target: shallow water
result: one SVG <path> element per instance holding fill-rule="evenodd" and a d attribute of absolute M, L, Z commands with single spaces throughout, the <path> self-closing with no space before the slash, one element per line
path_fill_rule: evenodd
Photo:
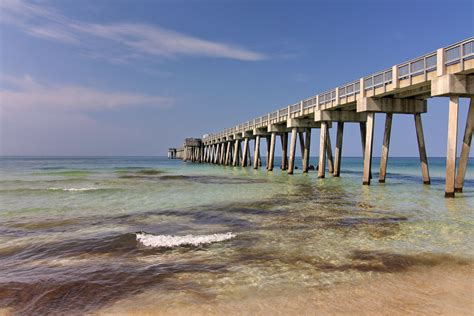
<path fill-rule="evenodd" d="M 179 302 L 196 303 L 241 299 L 259 293 L 287 293 L 348 283 L 386 273 L 402 273 L 411 269 L 447 264 L 466 265 L 474 259 L 473 233 L 474 173 L 468 169 L 465 191 L 454 199 L 444 199 L 444 159 L 434 158 L 429 160 L 432 185 L 422 185 L 418 158 L 390 158 L 386 184 L 377 184 L 377 165 L 374 165 L 374 183 L 369 187 L 361 185 L 362 159 L 343 157 L 341 178 L 317 179 L 316 173 L 288 175 L 276 168 L 275 172 L 189 163 L 163 158 L 138 157 L 90 158 L 0 158 L 0 305 L 15 312 L 31 314 L 96 312 L 117 302 L 152 293 L 153 300 L 147 304 L 162 306 Z"/>

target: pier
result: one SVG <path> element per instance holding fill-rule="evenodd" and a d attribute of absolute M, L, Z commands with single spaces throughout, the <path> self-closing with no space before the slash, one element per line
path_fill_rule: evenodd
<path fill-rule="evenodd" d="M 415 126 L 420 160 L 422 180 L 425 185 L 431 184 L 423 130 L 422 115 L 428 111 L 427 99 L 434 97 L 449 97 L 449 109 L 447 139 L 445 197 L 454 197 L 456 192 L 462 192 L 469 158 L 474 121 L 474 37 L 437 50 L 343 85 L 226 129 L 219 132 L 205 135 L 202 139 L 189 138 L 173 157 L 194 162 L 209 163 L 220 165 L 260 168 L 261 164 L 260 144 L 263 138 L 266 143 L 266 169 L 271 172 L 274 167 L 274 155 L 278 136 L 280 140 L 282 152 L 281 169 L 292 175 L 295 168 L 295 155 L 298 138 L 302 155 L 302 173 L 308 172 L 312 129 L 320 129 L 320 140 L 318 170 L 318 178 L 324 178 L 327 172 L 336 178 L 340 176 L 342 160 L 344 125 L 350 123 L 360 125 L 361 144 L 364 163 L 362 185 L 369 185 L 373 181 L 371 172 L 375 119 L 377 113 L 385 116 L 385 124 L 378 182 L 384 183 L 386 179 L 393 115 L 412 115 Z M 468 97 L 470 101 L 459 162 L 456 169 L 459 99 Z M 333 126 L 337 128 L 334 155 L 329 131 Z"/>

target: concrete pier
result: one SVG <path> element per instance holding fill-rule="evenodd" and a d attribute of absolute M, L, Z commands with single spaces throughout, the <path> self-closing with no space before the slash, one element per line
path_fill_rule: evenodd
<path fill-rule="evenodd" d="M 294 103 L 282 108 L 213 134 L 206 134 L 199 146 L 186 145 L 174 151 L 170 148 L 168 157 L 192 161 L 245 167 L 250 165 L 249 142 L 254 139 L 253 168 L 261 167 L 260 150 L 261 137 L 265 138 L 267 167 L 268 172 L 274 170 L 276 139 L 280 137 L 282 156 L 281 168 L 291 175 L 295 172 L 297 142 L 299 138 L 303 174 L 308 172 L 310 163 L 311 131 L 315 128 L 320 130 L 320 143 L 318 167 L 318 177 L 324 178 L 326 169 L 336 177 L 341 177 L 344 127 L 346 123 L 359 123 L 363 158 L 364 162 L 362 183 L 369 186 L 372 176 L 372 162 L 374 137 L 383 137 L 379 182 L 386 182 L 390 149 L 393 115 L 413 115 L 416 133 L 421 169 L 421 177 L 424 184 L 429 184 L 430 180 L 427 151 L 422 123 L 422 114 L 428 111 L 427 99 L 435 97 L 449 97 L 446 166 L 445 197 L 451 197 L 463 191 L 464 179 L 468 165 L 474 122 L 474 112 L 472 99 L 474 95 L 474 38 L 469 38 L 462 41 L 390 67 Z M 470 98 L 470 104 L 465 128 L 459 165 L 456 173 L 456 161 L 457 127 L 460 98 Z M 374 128 L 376 115 L 385 117 L 385 126 L 383 135 L 375 135 Z M 332 147 L 329 133 L 332 123 L 337 123 L 337 132 L 333 162 Z M 288 138 L 291 134 L 289 150 L 288 154 Z"/>

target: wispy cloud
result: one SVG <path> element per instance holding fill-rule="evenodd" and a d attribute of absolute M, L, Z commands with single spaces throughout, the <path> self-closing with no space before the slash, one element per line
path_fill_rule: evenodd
<path fill-rule="evenodd" d="M 60 30 L 53 27 L 44 26 L 42 27 L 28 27 L 25 31 L 29 34 L 35 37 L 56 41 L 64 43 L 73 44 L 79 44 L 79 40 L 77 39 L 71 34 L 69 32 Z"/>
<path fill-rule="evenodd" d="M 85 44 L 88 38 L 101 38 L 118 44 L 124 49 L 132 52 L 169 58 L 175 58 L 179 56 L 201 56 L 225 58 L 246 61 L 259 61 L 268 57 L 264 54 L 235 45 L 208 40 L 165 29 L 154 25 L 139 23 L 122 23 L 108 24 L 86 23 L 68 18 L 53 9 L 29 3 L 22 0 L 3 0 L 1 4 L 3 21 L 21 28 L 27 33 L 36 37 L 68 44 Z"/>
<path fill-rule="evenodd" d="M 89 87 L 77 85 L 68 85 L 52 83 L 45 83 L 36 81 L 30 76 L 27 75 L 23 77 L 17 77 L 5 76 L 1 77 L 0 101 L 2 109 L 19 111 L 36 109 L 49 110 L 81 111 L 90 110 L 111 109 L 129 107 L 144 107 L 165 108 L 173 105 L 173 99 L 170 98 L 139 93 L 104 91 Z"/>

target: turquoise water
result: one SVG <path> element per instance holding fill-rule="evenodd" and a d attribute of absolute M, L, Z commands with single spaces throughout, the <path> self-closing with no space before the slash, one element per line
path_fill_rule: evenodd
<path fill-rule="evenodd" d="M 372 186 L 362 186 L 362 158 L 343 158 L 340 179 L 327 174 L 325 179 L 318 179 L 316 173 L 302 174 L 299 168 L 291 177 L 277 168 L 273 171 L 189 163 L 158 157 L 63 158 L 3 157 L 0 161 L 0 305 L 21 313 L 79 313 L 99 311 L 123 299 L 132 298 L 145 292 L 154 294 L 153 304 L 167 304 L 191 297 L 199 302 L 273 292 L 283 293 L 307 287 L 324 287 L 418 266 L 434 265 L 446 262 L 470 262 L 474 257 L 473 237 L 474 175 L 471 167 L 467 173 L 464 192 L 453 199 L 444 199 L 444 158 L 429 159 L 432 184 L 423 186 L 418 158 L 390 158 L 386 184 L 377 184 L 378 158 L 374 161 Z M 148 243 L 137 239 L 137 234 L 148 238 Z"/>

